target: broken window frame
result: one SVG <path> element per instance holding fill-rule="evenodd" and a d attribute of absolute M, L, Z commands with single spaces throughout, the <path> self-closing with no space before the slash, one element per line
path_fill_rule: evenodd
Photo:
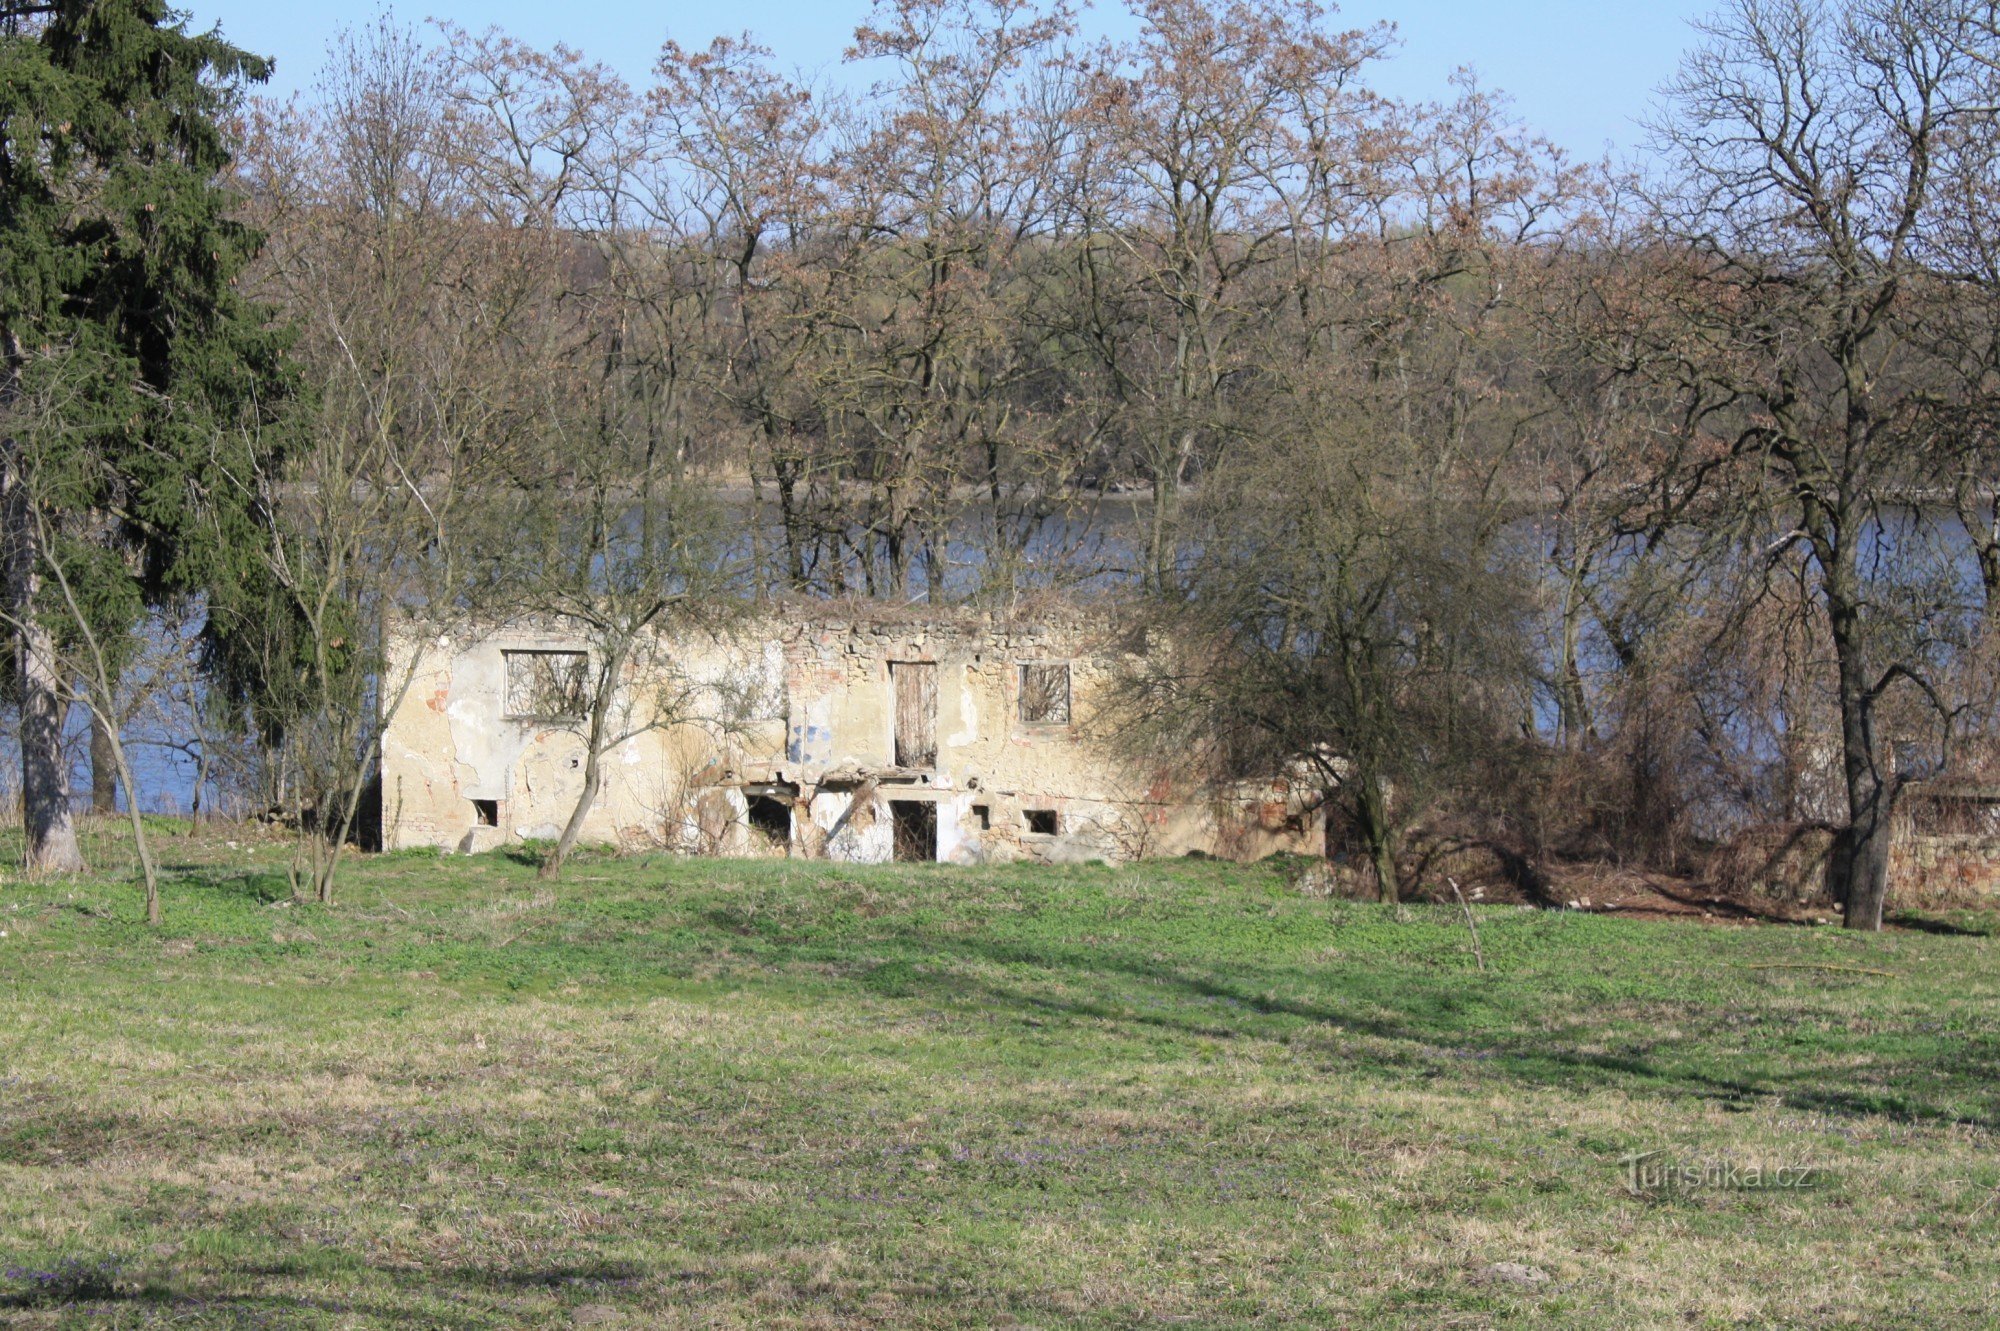
<path fill-rule="evenodd" d="M 1024 661 L 1017 663 L 1017 718 L 1021 726 L 1050 729 L 1062 729 L 1071 725 L 1073 717 L 1073 674 L 1070 661 Z M 1060 680 L 1059 690 L 1050 681 Z"/>
<path fill-rule="evenodd" d="M 590 679 L 589 653 L 583 649 L 565 648 L 503 649 L 504 719 L 561 723 L 576 722 L 588 715 Z M 550 670 L 545 676 L 524 682 L 517 680 L 517 665 L 553 665 L 559 658 L 568 660 L 567 680 Z"/>

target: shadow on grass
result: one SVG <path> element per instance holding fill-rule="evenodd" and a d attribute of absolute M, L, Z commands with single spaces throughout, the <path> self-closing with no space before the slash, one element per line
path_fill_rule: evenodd
<path fill-rule="evenodd" d="M 1724 919 L 1776 926 L 1808 927 L 1812 921 L 1790 912 L 1775 902 L 1760 902 L 1754 899 L 1743 900 L 1721 895 L 1706 887 L 1673 885 L 1665 882 L 1648 880 L 1647 887 L 1660 896 L 1687 908 L 1691 912 L 1703 912 Z"/>
<path fill-rule="evenodd" d="M 411 1307 L 372 1300 L 349 1300 L 336 1297 L 254 1293 L 209 1295 L 176 1291 L 167 1287 L 151 1285 L 144 1288 L 55 1303 L 35 1294 L 0 1296 L 0 1309 L 47 1310 L 90 1319 L 117 1317 L 119 1307 L 146 1307 L 148 1321 L 164 1314 L 173 1325 L 221 1325 L 266 1328 L 294 1327 L 300 1314 L 321 1314 L 345 1326 L 352 1317 L 366 1318 L 369 1325 L 418 1326 L 445 1331 L 482 1331 L 495 1325 L 490 1317 L 474 1312 L 455 1314 L 439 1312 L 435 1300 L 427 1300 L 420 1321 L 413 1320 Z M 231 1275 L 258 1274 L 253 1268 L 234 1268 Z"/>
<path fill-rule="evenodd" d="M 484 1265 L 358 1265 L 349 1274 L 374 1292 L 367 1300 L 270 1292 L 211 1297 L 192 1293 L 170 1294 L 157 1289 L 145 1295 L 127 1297 L 171 1305 L 178 1315 L 221 1309 L 254 1325 L 286 1325 L 261 1319 L 308 1311 L 340 1316 L 379 1319 L 381 1325 L 419 1325 L 449 1330 L 493 1327 L 490 1316 L 474 1310 L 451 1316 L 439 1314 L 440 1295 L 457 1290 L 451 1297 L 464 1297 L 472 1291 L 503 1295 L 531 1290 L 560 1291 L 599 1296 L 638 1288 L 648 1272 L 632 1262 L 586 1258 L 574 1262 L 513 1268 Z M 309 1263 L 282 1260 L 231 1265 L 228 1270 L 233 1277 L 324 1280 L 326 1272 Z M 412 1309 L 383 1298 L 388 1287 L 422 1294 L 424 1310 L 421 1323 L 411 1322 Z"/>
<path fill-rule="evenodd" d="M 1842 976 L 1793 993 L 1780 1008 L 1763 989 L 1689 997 L 1687 967 L 1721 966 L 1701 953 L 1634 960 L 1628 976 L 1606 968 L 1585 941 L 1550 943 L 1572 951 L 1542 960 L 1562 965 L 1519 974 L 1425 967 L 1409 957 L 1384 957 L 1389 964 L 1207 963 L 1062 935 L 1045 941 L 997 939 L 922 920 L 874 915 L 857 932 L 827 933 L 808 913 L 693 901 L 672 930 L 644 929 L 640 919 L 617 915 L 586 940 L 573 934 L 508 949 L 507 976 L 523 988 L 583 974 L 635 983 L 688 973 L 720 945 L 737 983 L 756 971 L 807 976 L 906 1002 L 994 1014 L 1016 1011 L 1049 1026 L 1085 1021 L 1219 1041 L 1300 1039 L 1332 1045 L 1361 1072 L 1404 1079 L 1493 1078 L 1581 1093 L 1614 1087 L 1739 1109 L 1774 1100 L 1794 1109 L 1845 1117 L 1873 1115 L 2000 1129 L 2000 1038 L 1984 1026 L 1947 1032 L 1906 994 Z M 450 962 L 480 974 L 499 974 L 493 955 Z M 399 954 L 384 961 L 417 968 L 419 962 Z"/>
<path fill-rule="evenodd" d="M 200 866 L 162 866 L 163 871 L 181 876 L 163 885 L 163 893 L 168 894 L 170 908 L 177 897 L 185 901 L 203 900 L 216 905 L 246 904 L 262 906 L 293 898 L 291 883 L 283 871 L 265 870 L 221 871 L 212 865 Z"/>
<path fill-rule="evenodd" d="M 228 1325 L 277 1326 L 293 1324 L 300 1313 L 317 1313 L 340 1319 L 360 1317 L 385 1325 L 406 1325 L 413 1309 L 383 1299 L 385 1285 L 425 1294 L 423 1327 L 472 1329 L 493 1324 L 480 1313 L 440 1314 L 435 1296 L 441 1289 L 482 1290 L 501 1293 L 531 1289 L 600 1292 L 636 1288 L 646 1273 L 633 1263 L 589 1258 L 566 1264 L 508 1269 L 483 1266 L 406 1267 L 357 1264 L 344 1270 L 374 1289 L 371 1297 L 356 1299 L 265 1290 L 212 1294 L 201 1291 L 201 1274 L 190 1272 L 184 1282 L 128 1274 L 117 1260 L 70 1258 L 51 1263 L 47 1270 L 7 1268 L 5 1278 L 20 1287 L 0 1293 L 0 1310 L 59 1310 L 70 1315 L 116 1317 L 120 1306 L 151 1306 L 178 1323 L 208 1324 L 213 1317 Z M 297 1258 L 226 1265 L 231 1279 L 324 1281 L 328 1271 L 317 1262 Z"/>
<path fill-rule="evenodd" d="M 472 1266 L 451 1267 L 425 1273 L 429 1275 L 441 1275 L 458 1283 L 482 1285 L 497 1288 L 584 1288 L 589 1289 L 628 1288 L 636 1285 L 645 1278 L 645 1270 L 632 1262 L 593 1259 L 576 1263 L 514 1270 Z"/>
<path fill-rule="evenodd" d="M 905 988 L 985 1011 L 1012 1009 L 1056 1020 L 1113 1021 L 1217 1040 L 1278 1038 L 1290 1024 L 1308 1033 L 1360 1037 L 1390 1046 L 1370 1051 L 1342 1042 L 1341 1054 L 1375 1075 L 1432 1078 L 1445 1068 L 1469 1063 L 1518 1083 L 1584 1092 L 1618 1086 L 1745 1109 L 1771 1097 L 1789 1107 L 1839 1116 L 1875 1115 L 2000 1129 L 2000 1106 L 1992 1092 L 2000 1083 L 2000 1045 L 1989 1039 L 1963 1038 L 1951 1041 L 1947 1058 L 1883 1045 L 1875 1069 L 1881 1087 L 1832 1085 L 1846 1067 L 1847 1048 L 1826 1048 L 1821 1065 L 1786 1072 L 1714 1066 L 1730 1057 L 1720 1048 L 1703 1060 L 1702 1037 L 1681 1037 L 1667 1047 L 1685 1052 L 1680 1060 L 1653 1055 L 1660 1042 L 1638 1035 L 1634 1049 L 1593 1053 L 1540 1026 L 1541 1013 L 1488 977 L 1453 976 L 1454 991 L 1430 981 L 1358 971 L 1336 972 L 1341 993 L 1321 1001 L 1278 995 L 1274 976 L 1239 980 L 1109 952 L 1060 963 L 1036 949 L 908 932 L 902 940 L 923 950 L 931 967 L 957 959 L 1003 969 L 1039 967 L 1062 985 L 1098 989 L 1099 997 L 1072 996 L 1029 983 L 1011 984 L 967 974 L 962 970 Z M 1181 1010 L 1191 1001 L 1234 1008 L 1245 1020 L 1212 1020 Z M 1163 991 L 1181 999 L 1156 1011 L 1135 1011 L 1131 995 Z M 1585 1036 L 1592 1043 L 1615 1041 L 1621 1033 L 1599 1026 Z"/>
<path fill-rule="evenodd" d="M 1004 927 L 1043 931 L 999 938 L 954 909 L 899 915 L 911 903 L 891 894 L 865 907 L 842 897 L 841 879 L 810 876 L 806 894 L 645 892 L 594 903 L 579 895 L 566 913 L 535 928 L 512 926 L 504 948 L 473 939 L 419 938 L 368 953 L 368 967 L 495 981 L 511 993 L 588 980 L 600 995 L 724 972 L 737 984 L 758 972 L 808 991 L 826 982 L 909 1004 L 1000 1014 L 1016 1011 L 1053 1027 L 1077 1021 L 1212 1040 L 1301 1040 L 1372 1075 L 1405 1079 L 1499 1079 L 1579 1093 L 1614 1087 L 1736 1108 L 1768 1101 L 1836 1116 L 1884 1115 L 2000 1129 L 2000 1036 L 1986 1019 L 1945 1029 L 1927 1002 L 1931 995 L 1846 977 L 1801 979 L 1776 994 L 1762 982 L 1726 981 L 1728 956 L 1684 945 L 1685 930 L 1605 955 L 1592 950 L 1612 933 L 1569 936 L 1558 920 L 1526 926 L 1529 967 L 1480 972 L 1395 951 L 1338 962 L 1262 959 L 1239 937 L 1236 961 L 1208 955 L 1205 932 L 1146 944 L 1092 941 L 1098 915 L 1032 923 L 1035 902 L 1015 903 Z M 268 904 L 289 895 L 282 873 L 210 873 L 179 889 L 242 905 Z M 1969 935 L 1979 931 L 1924 917 L 1930 932 Z M 1189 927 L 1230 929 L 1230 920 L 1194 916 Z M 534 862 L 528 846 L 502 852 L 522 866 Z M 1712 972 L 1714 990 L 1687 981 Z"/>
<path fill-rule="evenodd" d="M 1476 973 L 1468 957 L 1443 962 L 1363 928 L 1350 960 L 1262 959 L 1238 915 L 1185 917 L 1187 936 L 1101 942 L 1091 936 L 1121 905 L 1113 899 L 1038 920 L 1040 902 L 1025 898 L 990 920 L 1027 936 L 994 936 L 964 901 L 885 893 L 875 909 L 845 900 L 835 879 L 802 894 L 674 892 L 579 904 L 544 934 L 513 936 L 507 949 L 411 948 L 379 953 L 377 965 L 504 981 L 510 993 L 578 982 L 639 991 L 699 975 L 813 987 L 829 983 L 909 1004 L 993 1014 L 1022 1012 L 1051 1025 L 1083 1021 L 1213 1040 L 1299 1040 L 1331 1046 L 1365 1073 L 1407 1079 L 1499 1079 L 1579 1093 L 1617 1087 L 1738 1109 L 1766 1102 L 1843 1117 L 1876 1115 L 2000 1128 L 2000 1031 L 1984 1017 L 1949 1029 L 1936 1020 L 1935 968 L 1913 989 L 1834 972 L 1778 981 L 1738 977 L 1730 942 L 1670 925 L 1643 939 L 1608 929 L 1570 937 L 1560 917 L 1535 917 L 1516 937 L 1527 964 Z"/>
<path fill-rule="evenodd" d="M 262 1289 L 212 1294 L 201 1291 L 201 1274 L 189 1273 L 186 1282 L 128 1279 L 113 1266 L 102 1264 L 103 1277 L 0 1292 L 0 1312 L 56 1311 L 71 1317 L 117 1319 L 119 1308 L 147 1308 L 147 1319 L 164 1317 L 175 1324 L 275 1327 L 296 1325 L 300 1316 L 320 1315 L 344 1324 L 357 1317 L 369 1325 L 419 1325 L 444 1331 L 471 1331 L 496 1325 L 486 1310 L 444 1311 L 440 1306 L 445 1298 L 463 1298 L 475 1292 L 503 1296 L 533 1289 L 602 1297 L 639 1288 L 648 1272 L 632 1262 L 585 1257 L 571 1262 L 513 1268 L 481 1265 L 416 1266 L 360 1264 L 345 1270 L 363 1296 L 348 1299 L 335 1292 L 311 1294 Z M 281 1260 L 227 1264 L 223 1269 L 230 1279 L 262 1283 L 306 1279 L 323 1285 L 328 1272 L 312 1262 Z M 391 1289 L 422 1295 L 421 1321 L 411 1305 L 396 1301 Z"/>
<path fill-rule="evenodd" d="M 1994 921 L 1986 919 L 1971 920 L 1963 924 L 1947 919 L 1910 912 L 1899 912 L 1888 917 L 1885 923 L 1894 928 L 1935 935 L 1958 937 L 1994 937 L 2000 930 Z"/>
<path fill-rule="evenodd" d="M 367 1270 L 373 1277 L 412 1285 L 427 1286 L 445 1283 L 494 1289 L 628 1288 L 642 1281 L 647 1273 L 644 1267 L 628 1261 L 582 1256 L 574 1261 L 509 1268 L 480 1265 L 430 1265 L 418 1266 L 359 1264 L 347 1270 Z M 236 1273 L 269 1278 L 324 1278 L 326 1270 L 312 1261 L 289 1259 L 232 1266 Z"/>

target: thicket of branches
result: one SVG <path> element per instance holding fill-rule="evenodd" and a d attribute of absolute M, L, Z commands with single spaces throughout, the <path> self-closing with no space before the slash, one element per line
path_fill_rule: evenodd
<path fill-rule="evenodd" d="M 1991 0 L 1732 0 L 1698 33 L 1637 165 L 1579 164 L 1514 120 L 1506 100 L 1464 76 L 1433 103 L 1394 102 L 1370 86 L 1394 34 L 1342 28 L 1310 1 L 1134 0 L 1137 37 L 1088 42 L 1064 0 L 880 0 L 856 32 L 843 89 L 797 82 L 747 37 L 665 48 L 642 88 L 571 50 L 387 20 L 348 35 L 311 95 L 240 105 L 234 182 L 265 245 L 244 286 L 296 332 L 297 409 L 216 451 L 263 550 L 260 576 L 212 600 L 219 676 L 291 772 L 296 812 L 337 834 L 354 817 L 382 715 L 408 683 L 388 667 L 383 625 L 400 613 L 444 627 L 504 608 L 585 616 L 607 660 L 643 630 L 727 598 L 863 596 L 1004 605 L 1040 589 L 1118 596 L 1153 628 L 1122 705 L 1134 741 L 1201 746 L 1229 773 L 1311 767 L 1386 893 L 1397 893 L 1425 836 L 1486 839 L 1519 856 L 1613 855 L 1686 870 L 1693 849 L 1751 821 L 1824 820 L 1844 828 L 1835 861 L 1851 924 L 1879 922 L 1891 816 L 1909 781 L 1975 764 L 1988 728 L 2000 557 L 1993 429 L 1999 359 L 2000 47 Z"/>

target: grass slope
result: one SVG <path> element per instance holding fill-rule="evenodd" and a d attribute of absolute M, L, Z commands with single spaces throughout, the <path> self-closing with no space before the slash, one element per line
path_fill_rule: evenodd
<path fill-rule="evenodd" d="M 237 850 L 170 841 L 167 928 L 145 930 L 129 883 L 0 885 L 0 1322 L 11 1326 L 424 1327 L 1802 1326 L 1991 1324 L 2000 1305 L 2000 957 L 1984 935 L 1668 925 L 1504 909 L 1482 910 L 1483 974 L 1454 912 L 1305 901 L 1272 869 L 1174 863 L 1121 869 L 864 869 L 798 864 L 587 859 L 553 892 L 511 861 L 386 857 L 354 865 L 335 910 L 289 904 L 273 845 Z M 1819 1166 L 1818 1188 L 1631 1194 L 1620 1159 L 1650 1149 L 1672 1162 Z"/>

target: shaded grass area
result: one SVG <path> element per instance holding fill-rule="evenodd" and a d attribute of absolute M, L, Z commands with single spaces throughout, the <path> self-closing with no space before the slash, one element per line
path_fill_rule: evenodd
<path fill-rule="evenodd" d="M 1306 901 L 1273 869 L 1178 863 L 1109 868 L 865 869 L 799 863 L 586 859 L 553 891 L 510 860 L 388 856 L 355 863 L 335 909 L 291 904 L 274 843 L 180 844 L 162 932 L 138 925 L 134 889 L 118 882 L 0 885 L 0 1266 L 0 1322 L 29 1326 L 1322 1326 L 1982 1324 L 2000 1301 L 2000 967 L 1977 917 L 1869 938 L 1829 929 L 1702 927 L 1506 909 L 1482 910 L 1483 974 L 1453 911 Z M 1655 1149 L 1677 1163 L 1816 1167 L 1808 1190 L 1698 1189 L 1633 1195 L 1623 1158 Z"/>

